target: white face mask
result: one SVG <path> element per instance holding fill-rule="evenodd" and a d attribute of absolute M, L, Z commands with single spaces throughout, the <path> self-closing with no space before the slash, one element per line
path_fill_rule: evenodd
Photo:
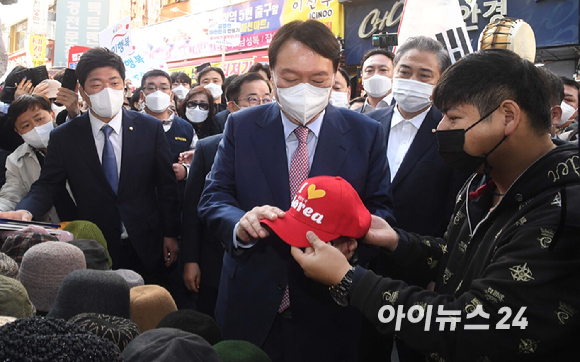
<path fill-rule="evenodd" d="M 186 96 L 189 91 L 190 90 L 186 88 L 182 85 L 176 86 L 178 87 L 173 88 L 173 92 L 179 101 L 182 101 Z"/>
<path fill-rule="evenodd" d="M 369 96 L 375 97 L 379 97 L 384 96 L 391 90 L 392 82 L 390 78 L 386 76 L 376 74 L 368 78 L 363 80 L 363 87 L 366 92 Z"/>
<path fill-rule="evenodd" d="M 155 113 L 160 113 L 165 111 L 169 107 L 170 103 L 170 95 L 158 90 L 150 94 L 145 97 L 145 104 L 148 109 Z"/>
<path fill-rule="evenodd" d="M 221 86 L 214 83 L 208 83 L 203 87 L 210 91 L 214 100 L 217 100 L 222 94 L 223 93 L 222 88 Z"/>
<path fill-rule="evenodd" d="M 203 110 L 198 107 L 193 107 L 195 108 L 187 108 L 186 111 L 186 116 L 188 120 L 194 123 L 199 123 L 203 122 L 207 119 L 209 112 L 209 110 Z"/>
<path fill-rule="evenodd" d="M 303 83 L 287 88 L 279 88 L 277 85 L 277 75 L 273 75 L 277 91 L 277 101 L 281 109 L 290 117 L 304 125 L 311 121 L 314 117 L 325 109 L 329 101 L 329 97 L 332 87 L 324 88 L 317 87 L 307 83 Z M 334 75 L 331 83 L 331 85 L 334 81 Z"/>
<path fill-rule="evenodd" d="M 67 108 L 64 106 L 58 106 L 53 103 L 51 103 L 51 108 L 54 113 L 55 117 L 61 112 Z"/>
<path fill-rule="evenodd" d="M 29 145 L 37 149 L 42 149 L 47 148 L 50 136 L 50 132 L 54 129 L 54 125 L 52 120 L 45 124 L 36 127 L 25 134 L 21 135 L 24 141 Z"/>
<path fill-rule="evenodd" d="M 117 90 L 108 87 L 103 89 L 99 92 L 95 94 L 89 95 L 85 92 L 85 94 L 89 97 L 91 104 L 90 109 L 99 116 L 103 118 L 111 118 L 118 114 L 121 110 L 123 105 L 124 92 L 123 89 Z"/>
<path fill-rule="evenodd" d="M 330 98 L 329 103 L 335 107 L 349 108 L 348 96 L 347 92 L 342 92 L 332 91 Z"/>
<path fill-rule="evenodd" d="M 564 101 L 563 100 L 561 104 L 562 114 L 561 119 L 557 126 L 558 127 L 562 126 L 567 123 L 574 114 L 575 113 L 577 109 L 575 109 Z"/>
<path fill-rule="evenodd" d="M 425 108 L 430 105 L 432 101 L 430 98 L 433 92 L 435 86 L 430 84 L 408 79 L 400 78 L 393 78 L 393 96 L 400 108 L 407 112 L 416 112 Z"/>

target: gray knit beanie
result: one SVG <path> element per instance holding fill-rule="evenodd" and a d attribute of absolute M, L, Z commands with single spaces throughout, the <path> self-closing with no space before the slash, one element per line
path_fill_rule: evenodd
<path fill-rule="evenodd" d="M 67 320 L 81 313 L 94 313 L 105 314 L 130 319 L 130 288 L 122 277 L 108 271 L 92 270 L 87 269 L 85 270 L 77 270 L 72 272 L 64 278 L 53 306 L 47 316 L 51 318 L 58 318 Z"/>
<path fill-rule="evenodd" d="M 19 269 L 18 265 L 15 260 L 10 257 L 4 253 L 0 253 L 0 275 L 6 276 L 11 278 L 18 279 L 18 275 Z"/>
<path fill-rule="evenodd" d="M 144 285 L 144 280 L 142 276 L 136 272 L 132 270 L 128 269 L 118 269 L 116 270 L 112 270 L 108 271 L 108 272 L 116 274 L 122 277 L 126 281 L 130 288 L 131 288 Z"/>
<path fill-rule="evenodd" d="M 22 283 L 26 289 L 32 302 L 39 312 L 47 312 L 51 309 L 63 279 L 72 271 L 80 269 L 85 269 L 86 265 L 84 254 L 78 247 L 62 242 L 45 242 L 34 246 L 25 252 L 22 260 L 19 277 Z"/>

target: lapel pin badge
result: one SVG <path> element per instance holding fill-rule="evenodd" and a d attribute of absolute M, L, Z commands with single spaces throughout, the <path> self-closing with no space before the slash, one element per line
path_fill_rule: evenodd
<path fill-rule="evenodd" d="M 130 125 L 129 130 L 132 131 L 133 129 L 132 125 L 131 127 Z"/>
<path fill-rule="evenodd" d="M 432 133 L 436 133 L 436 129 L 432 129 L 431 131 Z"/>

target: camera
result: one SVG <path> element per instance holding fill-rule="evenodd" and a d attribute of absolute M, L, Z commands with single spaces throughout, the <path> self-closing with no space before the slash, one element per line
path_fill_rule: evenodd
<path fill-rule="evenodd" d="M 375 47 L 383 48 L 388 49 L 388 47 L 397 46 L 398 44 L 398 34 L 396 33 L 385 33 L 387 32 L 383 33 L 373 34 L 372 39 L 372 46 Z"/>

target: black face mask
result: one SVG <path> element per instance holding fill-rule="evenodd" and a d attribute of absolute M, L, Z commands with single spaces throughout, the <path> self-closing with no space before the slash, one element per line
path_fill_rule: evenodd
<path fill-rule="evenodd" d="M 498 106 L 467 129 L 445 130 L 437 130 L 436 133 L 439 145 L 439 153 L 445 162 L 452 167 L 467 173 L 474 173 L 481 165 L 485 163 L 485 173 L 489 174 L 491 168 L 487 162 L 487 157 L 508 137 L 505 136 L 487 153 L 480 156 L 472 156 L 464 151 L 465 137 L 465 133 L 487 118 L 499 108 Z"/>

